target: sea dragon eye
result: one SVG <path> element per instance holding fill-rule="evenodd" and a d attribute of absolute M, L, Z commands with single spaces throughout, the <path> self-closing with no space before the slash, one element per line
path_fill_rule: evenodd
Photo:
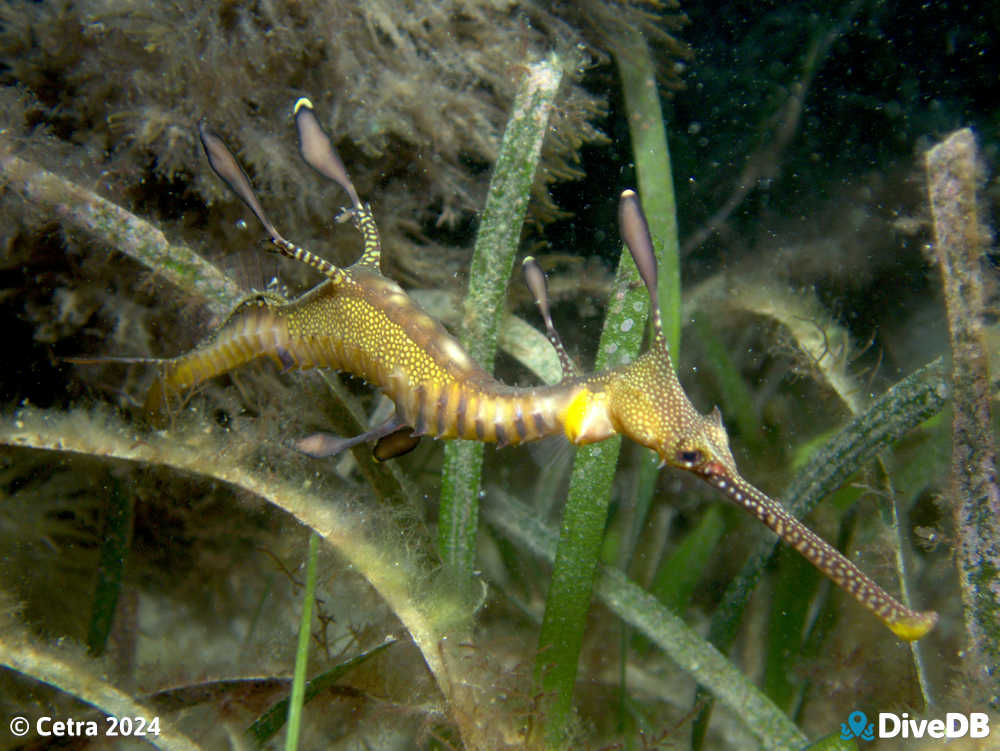
<path fill-rule="evenodd" d="M 690 466 L 695 466 L 701 464 L 703 461 L 704 457 L 701 451 L 697 450 L 683 450 L 678 452 L 677 459 L 679 463 Z"/>

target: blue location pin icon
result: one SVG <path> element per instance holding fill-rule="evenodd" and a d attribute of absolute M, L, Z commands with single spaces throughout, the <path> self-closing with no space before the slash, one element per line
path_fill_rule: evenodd
<path fill-rule="evenodd" d="M 855 737 L 860 738 L 864 732 L 867 724 L 867 716 L 862 712 L 857 710 L 850 713 L 848 717 L 848 724 Z"/>

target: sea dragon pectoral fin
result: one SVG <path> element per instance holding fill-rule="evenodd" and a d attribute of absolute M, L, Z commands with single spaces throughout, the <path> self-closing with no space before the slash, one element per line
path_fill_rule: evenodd
<path fill-rule="evenodd" d="M 314 458 L 325 458 L 337 455 L 361 443 L 377 441 L 372 455 L 379 461 L 395 458 L 411 451 L 419 444 L 420 437 L 412 435 L 412 428 L 404 423 L 398 416 L 394 415 L 380 425 L 353 437 L 343 437 L 321 432 L 313 434 L 296 442 L 295 446 L 297 450 Z"/>

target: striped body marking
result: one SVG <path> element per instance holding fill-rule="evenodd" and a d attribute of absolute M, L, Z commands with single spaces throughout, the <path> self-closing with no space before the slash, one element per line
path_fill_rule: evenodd
<path fill-rule="evenodd" d="M 282 237 L 267 218 L 245 173 L 219 137 L 200 124 L 200 136 L 212 168 L 257 216 L 279 253 L 311 266 L 326 278 L 321 284 L 289 303 L 270 295 L 257 295 L 242 302 L 219 328 L 191 352 L 157 362 L 160 374 L 147 395 L 146 410 L 153 422 L 160 420 L 171 400 L 195 385 L 259 357 L 269 357 L 285 369 L 332 368 L 352 373 L 381 389 L 397 406 L 391 420 L 359 436 L 344 439 L 320 433 L 300 441 L 299 449 L 316 456 L 329 456 L 364 441 L 375 441 L 376 457 L 389 458 L 411 449 L 420 435 L 477 440 L 507 446 L 562 434 L 575 444 L 588 444 L 620 433 L 656 452 L 663 463 L 695 473 L 760 520 L 884 622 L 900 639 L 922 638 L 936 623 L 936 613 L 912 611 L 891 597 L 846 558 L 738 473 L 718 408 L 704 416 L 693 407 L 676 376 L 661 325 L 657 295 L 655 254 L 638 198 L 630 189 L 621 195 L 619 219 L 622 233 L 650 296 L 653 334 L 649 350 L 629 365 L 592 375 L 578 375 L 551 323 L 543 274 L 531 257 L 525 260 L 524 271 L 563 367 L 564 379 L 557 385 L 523 389 L 504 385 L 480 367 L 451 335 L 380 271 L 381 242 L 370 208 L 360 200 L 341 161 L 320 126 L 309 101 L 301 98 L 294 107 L 302 156 L 309 165 L 344 188 L 353 203 L 347 212 L 362 236 L 362 257 L 350 267 L 338 268 Z"/>

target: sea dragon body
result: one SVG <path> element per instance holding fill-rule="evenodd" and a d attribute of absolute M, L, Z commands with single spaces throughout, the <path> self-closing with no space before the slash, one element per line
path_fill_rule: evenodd
<path fill-rule="evenodd" d="M 396 405 L 396 415 L 382 425 L 349 440 L 320 434 L 300 441 L 299 448 L 318 457 L 334 454 L 363 441 L 377 441 L 375 455 L 385 459 L 412 448 L 414 436 L 467 439 L 509 445 L 562 434 L 575 444 L 587 444 L 621 434 L 656 452 L 662 463 L 695 473 L 759 519 L 886 624 L 900 639 L 919 639 L 935 625 L 936 613 L 912 611 L 886 593 L 843 555 L 802 524 L 781 505 L 745 480 L 738 472 L 718 408 L 704 416 L 694 408 L 676 376 L 661 323 L 657 295 L 655 254 L 638 198 L 630 189 L 621 195 L 619 219 L 624 238 L 650 296 L 653 334 L 650 349 L 630 364 L 592 375 L 577 375 L 550 320 L 543 275 L 531 258 L 525 260 L 525 273 L 563 367 L 564 379 L 553 387 L 517 388 L 501 383 L 474 361 L 451 335 L 379 269 L 381 245 L 371 210 L 360 201 L 343 165 L 318 123 L 310 102 L 300 98 L 294 109 L 304 161 L 345 189 L 354 205 L 348 212 L 365 243 L 360 259 L 352 266 L 340 269 L 283 238 L 267 218 L 245 173 L 219 137 L 201 125 L 200 136 L 212 168 L 257 216 L 278 252 L 309 265 L 327 277 L 320 285 L 289 303 L 271 294 L 257 294 L 241 302 L 222 325 L 190 353 L 158 361 L 159 373 L 147 396 L 146 411 L 154 421 L 161 418 L 172 398 L 206 380 L 259 357 L 270 357 L 284 369 L 331 368 L 349 372 L 380 388 Z"/>
<path fill-rule="evenodd" d="M 508 387 L 481 368 L 443 326 L 419 307 L 396 283 L 365 267 L 349 267 L 340 281 L 327 280 L 292 302 L 281 302 L 271 296 L 255 296 L 243 301 L 211 336 L 189 353 L 160 362 L 160 377 L 154 382 L 146 401 L 146 411 L 153 417 L 163 411 L 169 399 L 195 385 L 260 357 L 269 357 L 283 369 L 331 368 L 352 373 L 378 388 L 395 403 L 399 425 L 411 426 L 413 434 L 511 444 L 517 444 L 563 433 L 563 415 L 577 393 L 607 376 L 529 389 Z M 615 433 L 610 427 L 590 440 L 599 440 Z"/>

